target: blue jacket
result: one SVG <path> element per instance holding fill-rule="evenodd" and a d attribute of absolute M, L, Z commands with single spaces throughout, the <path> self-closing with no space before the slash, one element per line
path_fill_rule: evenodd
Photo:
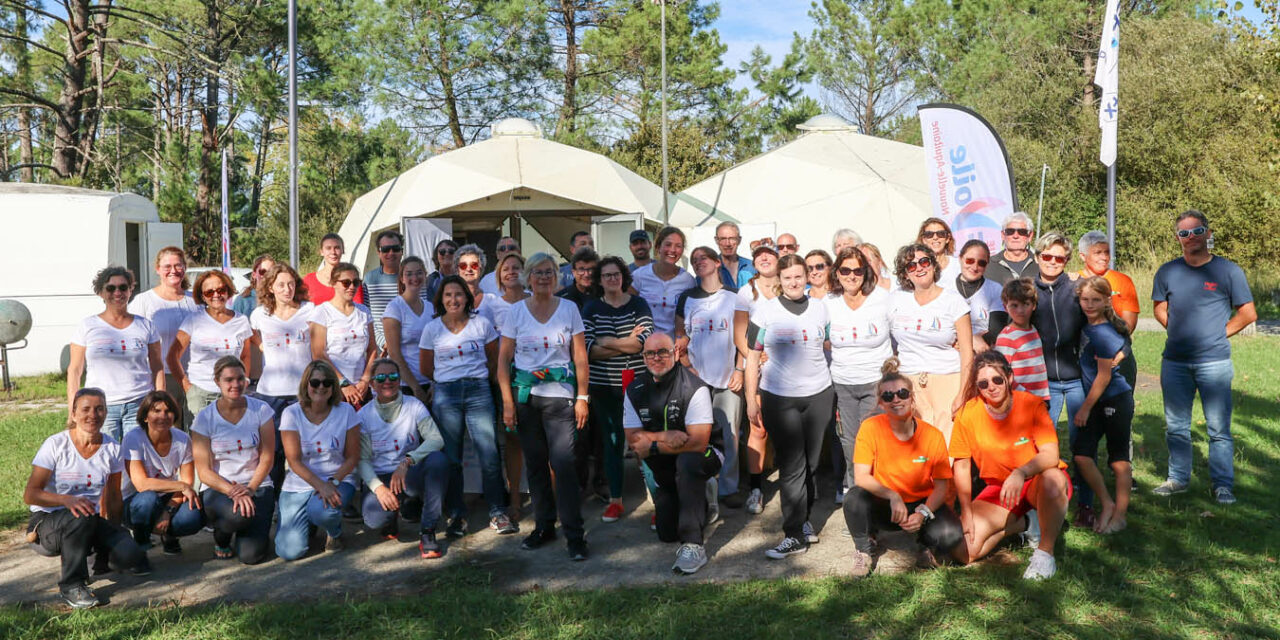
<path fill-rule="evenodd" d="M 742 287 L 756 273 L 752 263 L 749 259 L 737 255 L 738 261 L 738 268 L 737 281 L 735 282 L 728 270 L 722 263 L 719 267 L 719 274 L 723 286 L 736 291 Z"/>

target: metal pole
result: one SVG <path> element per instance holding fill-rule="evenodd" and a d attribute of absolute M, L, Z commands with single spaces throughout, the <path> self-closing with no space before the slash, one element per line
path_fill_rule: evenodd
<path fill-rule="evenodd" d="M 288 0 L 288 7 L 288 96 L 289 106 L 288 137 L 289 157 L 288 162 L 289 184 L 289 263 L 295 269 L 299 268 L 298 211 L 298 196 L 297 173 L 298 160 L 297 137 L 296 53 L 297 49 L 296 32 L 296 0 Z"/>
<path fill-rule="evenodd" d="M 1117 249 L 1115 243 L 1115 235 L 1116 225 L 1115 216 L 1116 194 L 1116 169 L 1114 161 L 1108 168 L 1107 179 L 1107 224 L 1108 242 L 1111 257 L 1109 264 L 1109 268 L 1114 268 Z"/>
<path fill-rule="evenodd" d="M 1041 222 L 1045 184 L 1045 180 L 1049 165 L 1043 163 L 1042 170 L 1042 176 L 1039 194 L 1039 201 L 1037 210 L 1036 231 L 1041 231 Z"/>
<path fill-rule="evenodd" d="M 663 206 L 663 222 L 666 226 L 669 222 L 669 206 L 668 202 L 669 186 L 668 161 L 668 133 L 667 110 L 667 63 L 666 26 L 666 0 L 659 0 L 660 5 L 661 31 L 660 43 L 661 57 L 661 147 Z"/>

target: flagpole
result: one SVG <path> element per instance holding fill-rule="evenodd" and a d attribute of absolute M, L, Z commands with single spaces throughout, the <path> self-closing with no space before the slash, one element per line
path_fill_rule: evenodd
<path fill-rule="evenodd" d="M 225 147 L 222 151 L 221 176 L 221 204 L 220 208 L 221 226 L 221 264 L 223 272 L 230 274 L 231 266 L 229 240 L 229 211 L 228 156 Z"/>
<path fill-rule="evenodd" d="M 298 163 L 296 62 L 297 52 L 296 17 L 296 0 L 289 0 L 287 5 L 288 35 L 289 54 L 288 59 L 288 224 L 289 246 L 289 264 L 296 269 L 299 265 L 299 236 L 297 167 Z"/>
<path fill-rule="evenodd" d="M 1108 168 L 1107 177 L 1107 222 L 1108 244 L 1110 251 L 1110 256 L 1109 268 L 1115 268 L 1116 245 L 1115 241 L 1116 221 L 1115 217 L 1116 195 L 1116 165 L 1114 161 Z"/>

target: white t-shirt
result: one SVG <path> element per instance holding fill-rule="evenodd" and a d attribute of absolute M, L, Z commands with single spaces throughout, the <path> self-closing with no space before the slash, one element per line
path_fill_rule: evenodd
<path fill-rule="evenodd" d="M 394 319 L 400 323 L 400 345 L 401 353 L 410 369 L 410 373 L 419 384 L 425 384 L 429 382 L 421 372 L 418 346 L 425 326 L 430 322 L 433 311 L 432 304 L 424 301 L 422 314 L 416 314 L 402 296 L 397 295 L 388 304 L 382 317 Z"/>
<path fill-rule="evenodd" d="M 844 385 L 860 385 L 879 381 L 883 362 L 893 355 L 890 331 L 891 326 L 890 301 L 891 293 L 877 286 L 856 311 L 851 309 L 842 296 L 830 295 L 823 302 L 827 308 L 830 322 L 829 329 L 829 338 L 831 345 L 831 374 L 833 382 Z"/>
<path fill-rule="evenodd" d="M 83 319 L 72 336 L 71 343 L 85 348 L 86 379 L 84 387 L 98 387 L 106 394 L 107 404 L 116 404 L 136 400 L 155 388 L 148 355 L 148 346 L 161 340 L 153 325 L 144 317 L 135 315 L 131 324 L 123 329 L 117 329 L 94 314 Z"/>
<path fill-rule="evenodd" d="M 981 288 L 966 300 L 970 308 L 971 334 L 985 334 L 989 328 L 990 314 L 997 311 L 1005 311 L 1001 295 L 1003 289 L 1002 285 L 986 277 Z M 955 279 L 954 278 L 938 283 L 945 288 L 959 293 Z"/>
<path fill-rule="evenodd" d="M 124 472 L 124 465 L 120 445 L 110 436 L 104 433 L 98 449 L 89 459 L 84 459 L 76 449 L 69 430 L 63 430 L 48 437 L 38 450 L 32 462 L 33 466 L 53 471 L 43 490 L 48 492 L 85 498 L 91 501 L 95 512 L 99 510 L 100 497 L 110 474 Z M 66 507 L 29 506 L 31 512 L 55 512 Z"/>
<path fill-rule="evenodd" d="M 268 313 L 263 306 L 256 307 L 250 316 L 250 327 L 260 333 L 263 365 L 256 392 L 264 395 L 282 397 L 296 397 L 302 373 L 311 360 L 310 321 L 316 307 L 312 302 L 303 302 L 287 321 Z"/>
<path fill-rule="evenodd" d="M 698 286 L 681 298 L 677 311 L 684 321 L 684 330 L 690 339 L 688 347 L 691 364 L 703 381 L 717 389 L 726 389 L 735 367 L 737 351 L 734 342 L 734 315 L 738 302 L 737 294 L 724 288 L 708 295 Z"/>
<path fill-rule="evenodd" d="M 331 303 L 327 302 L 317 306 L 309 322 L 327 327 L 326 339 L 327 355 L 338 369 L 338 374 L 354 384 L 362 377 L 367 363 L 367 350 L 369 342 L 373 337 L 370 332 L 371 316 L 367 307 L 361 304 L 355 304 L 351 314 L 345 315 Z"/>
<path fill-rule="evenodd" d="M 186 333 L 190 339 L 188 351 L 190 363 L 184 367 L 188 377 L 194 385 L 210 393 L 215 393 L 219 390 L 213 376 L 214 365 L 221 357 L 229 355 L 239 358 L 244 345 L 252 335 L 248 318 L 241 314 L 233 312 L 233 317 L 225 323 L 219 322 L 211 317 L 205 308 L 200 308 L 197 312 L 189 314 L 180 326 L 179 331 Z"/>
<path fill-rule="evenodd" d="M 694 392 L 685 413 L 684 424 L 688 425 L 703 424 L 712 424 L 714 429 L 713 414 L 713 407 L 710 392 L 706 387 L 702 387 Z M 643 428 L 643 424 L 628 394 L 624 394 L 623 415 L 623 429 Z"/>
<path fill-rule="evenodd" d="M 347 432 L 352 428 L 360 426 L 360 419 L 351 404 L 342 402 L 332 407 L 325 419 L 318 425 L 311 422 L 306 416 L 300 404 L 295 403 L 284 410 L 279 430 L 298 432 L 303 462 L 310 471 L 324 480 L 331 480 L 343 463 Z M 310 485 L 291 469 L 287 473 L 282 485 L 282 491 L 300 492 L 313 490 Z M 353 474 L 342 478 L 335 478 L 340 482 L 354 482 Z"/>
<path fill-rule="evenodd" d="M 946 282 L 952 282 L 954 286 L 955 278 L 961 275 L 960 262 L 960 258 L 954 256 L 948 256 L 949 260 L 947 265 L 942 271 L 938 283 L 941 285 Z"/>
<path fill-rule="evenodd" d="M 762 291 L 757 290 L 754 299 L 751 284 L 745 284 L 737 291 L 735 311 L 743 311 L 752 314 L 758 305 L 773 299 L 769 297 Z"/>
<path fill-rule="evenodd" d="M 170 428 L 171 444 L 168 454 L 163 457 L 158 453 L 151 442 L 146 428 L 138 428 L 130 431 L 124 435 L 122 448 L 124 452 L 125 468 L 122 480 L 122 498 L 128 498 L 137 493 L 128 471 L 128 461 L 141 460 L 148 478 L 177 481 L 181 479 L 179 472 L 182 465 L 194 462 L 190 437 L 178 428 Z"/>
<path fill-rule="evenodd" d="M 637 292 L 649 305 L 653 319 L 655 332 L 674 335 L 674 322 L 675 310 L 679 295 L 688 289 L 698 285 L 693 276 L 686 271 L 680 270 L 669 280 L 662 280 L 653 271 L 654 264 L 650 264 L 636 270 L 633 274 L 633 287 Z"/>
<path fill-rule="evenodd" d="M 197 307 L 190 292 L 186 292 L 181 299 L 173 301 L 162 299 L 152 288 L 139 294 L 128 304 L 129 312 L 147 318 L 155 327 L 161 341 L 161 358 L 165 368 L 165 372 L 169 373 L 167 361 L 167 354 L 185 317 L 197 311 Z M 188 353 L 183 356 L 181 362 L 186 368 L 190 357 Z"/>
<path fill-rule="evenodd" d="M 369 436 L 372 448 L 372 463 L 376 473 L 385 474 L 394 472 L 407 453 L 416 449 L 422 443 L 417 425 L 429 415 L 427 408 L 423 403 L 411 396 L 402 396 L 401 405 L 397 415 L 393 422 L 385 422 L 378 413 L 376 401 L 367 403 L 359 410 L 358 415 L 362 431 Z"/>
<path fill-rule="evenodd" d="M 803 398 L 822 392 L 830 386 L 832 380 L 824 349 L 828 320 L 827 308 L 821 301 L 809 299 L 805 311 L 799 316 L 785 308 L 778 297 L 758 305 L 752 319 L 760 328 L 758 344 L 762 346 L 769 359 L 768 366 L 762 367 L 760 389 L 776 395 L 794 398 Z"/>
<path fill-rule="evenodd" d="M 892 334 L 897 343 L 902 373 L 909 374 L 925 372 L 937 374 L 960 373 L 961 362 L 959 351 L 953 346 L 956 341 L 955 321 L 970 312 L 968 303 L 954 291 L 942 287 L 941 294 L 927 305 L 921 306 L 916 301 L 913 292 L 904 290 L 891 293 Z"/>
<path fill-rule="evenodd" d="M 432 318 L 421 331 L 421 339 L 416 348 L 433 351 L 434 379 L 438 384 L 466 378 L 487 379 L 489 375 L 485 347 L 499 337 L 488 317 L 478 313 L 471 317 L 461 331 L 455 334 L 446 327 L 442 318 Z"/>
<path fill-rule="evenodd" d="M 502 337 L 515 340 L 514 366 L 518 369 L 528 371 L 552 367 L 565 367 L 576 373 L 572 357 L 573 336 L 584 334 L 584 327 L 578 308 L 573 302 L 555 297 L 558 306 L 546 323 L 539 323 L 529 311 L 527 304 L 531 299 L 522 300 L 512 306 L 507 322 L 502 329 Z M 531 391 L 532 396 L 573 398 L 577 388 L 565 382 L 536 384 Z"/>
<path fill-rule="evenodd" d="M 501 293 L 499 289 L 499 284 L 496 277 L 496 272 L 489 272 L 483 276 L 480 282 L 479 287 L 483 292 L 494 297 L 500 297 Z"/>
<path fill-rule="evenodd" d="M 232 424 L 219 413 L 216 402 L 209 405 L 197 414 L 191 427 L 191 431 L 209 438 L 212 452 L 212 470 L 227 481 L 246 485 L 251 481 L 259 462 L 260 427 L 274 418 L 274 411 L 267 403 L 248 396 L 246 411 L 237 424 Z M 273 486 L 269 473 L 263 480 L 259 487 Z M 284 455 L 281 451 L 275 455 Z"/>

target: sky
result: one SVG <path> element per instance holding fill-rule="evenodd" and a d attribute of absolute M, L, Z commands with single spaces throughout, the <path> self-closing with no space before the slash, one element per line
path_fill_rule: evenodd
<path fill-rule="evenodd" d="M 741 62 L 747 60 L 753 47 L 759 45 L 772 57 L 775 65 L 789 52 L 794 32 L 807 37 L 812 30 L 812 22 L 807 13 L 810 7 L 810 0 L 720 0 L 721 17 L 714 25 L 728 49 L 723 59 L 727 66 L 736 71 Z M 736 86 L 745 88 L 750 86 L 750 80 L 739 76 Z"/>

